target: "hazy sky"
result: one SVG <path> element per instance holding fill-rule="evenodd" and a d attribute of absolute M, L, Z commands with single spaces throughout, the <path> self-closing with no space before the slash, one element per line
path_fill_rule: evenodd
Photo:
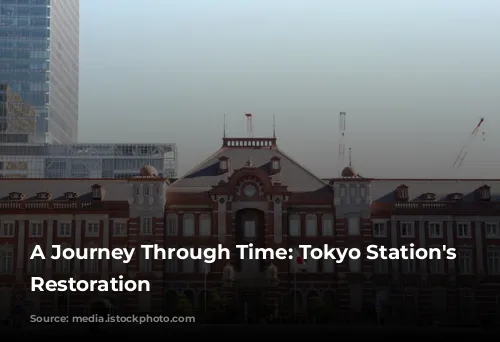
<path fill-rule="evenodd" d="M 357 171 L 367 177 L 500 177 L 500 48 L 498 35 L 500 31 L 500 0 L 339 1 L 331 0 L 209 0 L 81 0 L 80 107 L 79 141 L 87 142 L 174 142 L 178 144 L 180 173 L 185 172 L 221 146 L 223 114 L 227 112 L 228 136 L 246 136 L 244 112 L 252 112 L 255 136 L 269 136 L 272 132 L 272 114 L 276 115 L 278 143 L 283 151 L 321 177 L 337 177 L 339 170 L 338 159 L 339 111 L 347 112 L 347 138 Z M 452 164 L 465 140 L 481 117 L 485 117 L 484 128 L 472 146 L 461 170 L 452 170 Z"/>

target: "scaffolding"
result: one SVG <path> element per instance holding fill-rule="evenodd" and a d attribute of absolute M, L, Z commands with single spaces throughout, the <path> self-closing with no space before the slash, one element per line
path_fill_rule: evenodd
<path fill-rule="evenodd" d="M 163 144 L 159 143 L 143 144 L 129 144 L 123 143 L 117 144 L 79 143 L 77 144 L 59 144 L 55 145 L 43 144 L 0 144 L 0 175 L 5 178 L 126 178 L 137 176 L 141 167 L 148 165 L 154 166 L 158 171 L 159 175 L 168 178 L 173 178 L 177 176 L 177 148 L 175 143 Z"/>

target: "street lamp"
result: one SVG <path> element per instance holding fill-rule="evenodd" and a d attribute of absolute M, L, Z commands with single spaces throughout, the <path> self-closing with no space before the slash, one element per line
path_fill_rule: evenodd
<path fill-rule="evenodd" d="M 271 262 L 268 267 L 266 271 L 266 276 L 268 283 L 274 286 L 277 285 L 278 281 L 279 281 L 278 276 L 278 270 L 276 266 Z"/>
<path fill-rule="evenodd" d="M 223 284 L 229 286 L 227 287 L 231 288 L 234 281 L 234 267 L 230 264 L 232 263 L 228 263 L 224 268 L 223 271 L 222 280 Z"/>

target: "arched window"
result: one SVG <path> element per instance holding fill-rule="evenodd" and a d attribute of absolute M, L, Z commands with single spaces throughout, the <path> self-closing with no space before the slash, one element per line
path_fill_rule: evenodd
<path fill-rule="evenodd" d="M 177 214 L 172 214 L 172 213 L 167 215 L 167 236 L 177 236 L 178 234 L 178 218 Z"/>
<path fill-rule="evenodd" d="M 308 214 L 306 217 L 306 232 L 305 230 L 306 236 L 317 236 L 317 216 L 314 214 Z"/>
<path fill-rule="evenodd" d="M 183 220 L 183 236 L 194 236 L 195 230 L 195 224 L 194 215 L 192 214 L 185 214 Z"/>
<path fill-rule="evenodd" d="M 334 235 L 333 228 L 333 216 L 330 214 L 323 214 L 322 219 L 322 235 L 325 236 L 332 236 Z"/>
<path fill-rule="evenodd" d="M 199 235 L 202 236 L 211 236 L 212 234 L 211 223 L 211 219 L 210 215 L 206 214 L 201 214 L 199 220 Z"/>
<path fill-rule="evenodd" d="M 289 217 L 289 232 L 288 232 L 290 236 L 300 236 L 301 234 L 300 229 L 301 231 L 300 222 L 300 216 L 297 214 L 291 214 Z"/>

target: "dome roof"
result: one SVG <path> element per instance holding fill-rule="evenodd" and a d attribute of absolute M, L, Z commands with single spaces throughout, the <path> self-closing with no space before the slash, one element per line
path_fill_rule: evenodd
<path fill-rule="evenodd" d="M 140 172 L 140 176 L 143 177 L 158 177 L 158 172 L 155 167 L 151 166 L 152 165 L 149 165 L 141 167 Z"/>
<path fill-rule="evenodd" d="M 343 177 L 357 177 L 359 176 L 355 171 L 353 167 L 349 166 L 343 169 L 341 175 Z"/>

